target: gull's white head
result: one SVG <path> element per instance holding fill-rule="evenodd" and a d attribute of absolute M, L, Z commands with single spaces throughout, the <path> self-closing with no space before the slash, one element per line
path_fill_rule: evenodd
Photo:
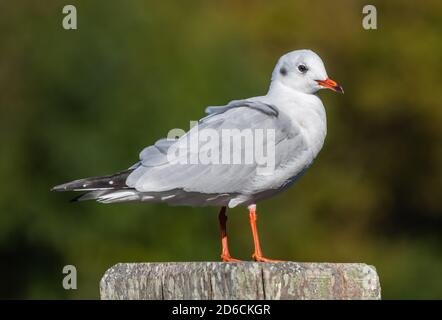
<path fill-rule="evenodd" d="M 324 65 L 321 59 L 317 54 L 310 50 L 296 50 L 283 55 L 279 60 L 272 74 L 272 83 L 270 89 L 271 91 L 273 87 L 281 85 L 303 93 L 312 94 L 323 88 L 327 88 L 337 92 L 343 93 L 343 88 L 334 81 L 328 78 Z"/>

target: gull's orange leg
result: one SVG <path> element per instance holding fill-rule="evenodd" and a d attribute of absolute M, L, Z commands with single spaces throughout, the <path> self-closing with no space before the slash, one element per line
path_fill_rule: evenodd
<path fill-rule="evenodd" d="M 228 243 L 226 225 L 227 219 L 226 210 L 226 206 L 222 207 L 219 213 L 219 222 L 221 234 L 222 248 L 222 252 L 221 257 L 222 261 L 227 262 L 239 262 L 240 260 L 232 258 L 230 255 L 228 247 Z"/>
<path fill-rule="evenodd" d="M 263 256 L 260 244 L 259 239 L 256 223 L 257 219 L 256 209 L 256 205 L 251 205 L 248 207 L 249 211 L 249 219 L 253 237 L 254 245 L 254 252 L 252 256 L 252 257 L 255 261 L 262 262 L 284 262 L 281 260 L 275 260 L 266 258 Z"/>

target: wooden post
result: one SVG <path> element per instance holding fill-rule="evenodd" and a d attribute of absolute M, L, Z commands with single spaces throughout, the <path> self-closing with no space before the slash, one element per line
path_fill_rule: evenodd
<path fill-rule="evenodd" d="M 374 267 L 365 264 L 349 263 L 298 263 L 294 262 L 270 263 L 243 262 L 239 263 L 208 262 L 173 262 L 169 263 L 122 263 L 109 268 L 101 279 L 100 288 L 101 299 L 142 299 L 157 300 L 180 299 L 323 299 L 380 299 L 381 291 L 378 276 Z"/>

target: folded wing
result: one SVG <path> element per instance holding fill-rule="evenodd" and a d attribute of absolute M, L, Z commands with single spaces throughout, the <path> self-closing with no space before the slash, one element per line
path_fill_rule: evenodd
<path fill-rule="evenodd" d="M 248 194 L 262 191 L 265 179 L 272 179 L 271 176 L 267 177 L 260 175 L 259 170 L 263 165 L 258 163 L 255 157 L 252 162 L 244 160 L 247 152 L 255 156 L 255 152 L 252 148 L 260 147 L 265 153 L 268 143 L 274 143 L 274 170 L 280 170 L 296 159 L 297 155 L 305 151 L 305 141 L 298 127 L 292 124 L 289 118 L 278 110 L 276 106 L 257 101 L 243 100 L 230 102 L 227 106 L 207 108 L 209 115 L 199 121 L 199 124 L 177 140 L 160 140 L 152 146 L 145 148 L 140 154 L 140 161 L 128 177 L 126 181 L 127 186 L 143 193 L 158 192 L 164 192 L 172 190 L 181 190 L 185 192 L 212 194 Z M 250 130 L 254 138 L 257 131 L 261 131 L 264 138 L 259 142 L 255 139 L 252 145 L 245 143 L 245 138 L 234 148 L 233 140 L 230 140 L 232 147 L 223 149 L 221 144 L 226 142 L 224 138 L 219 141 L 218 157 L 213 157 L 212 149 L 216 142 L 205 139 L 192 140 L 192 137 L 197 137 L 196 133 L 213 137 L 213 133 L 221 138 L 224 133 L 245 132 Z M 234 163 L 233 152 L 241 152 L 241 163 Z M 273 131 L 274 139 L 266 140 L 267 134 Z M 213 163 L 215 158 L 219 158 L 219 163 Z M 224 153 L 230 150 L 229 157 Z M 209 142 L 212 148 L 207 148 Z M 210 157 L 211 163 L 206 162 Z M 256 144 L 263 143 L 262 147 Z"/>

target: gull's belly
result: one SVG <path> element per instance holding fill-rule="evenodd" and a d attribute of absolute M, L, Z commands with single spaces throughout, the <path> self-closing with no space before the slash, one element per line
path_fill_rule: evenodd
<path fill-rule="evenodd" d="M 274 175 L 268 176 L 264 176 L 259 179 L 259 185 L 256 185 L 256 189 L 255 194 L 259 194 L 266 190 L 270 191 L 271 194 L 275 194 L 285 190 L 290 186 L 298 179 L 303 175 L 312 163 L 314 159 L 313 154 L 307 150 L 306 150 L 301 157 L 297 157 L 291 162 L 275 171 Z"/>
<path fill-rule="evenodd" d="M 326 136 L 326 130 L 325 123 L 321 123 L 313 128 L 307 128 L 303 130 L 302 137 L 305 144 L 300 150 L 296 150 L 287 160 L 287 161 L 277 168 L 273 174 L 269 175 L 255 176 L 252 194 L 253 202 L 272 197 L 273 196 L 285 190 L 295 183 L 307 170 L 312 164 L 322 147 Z"/>

